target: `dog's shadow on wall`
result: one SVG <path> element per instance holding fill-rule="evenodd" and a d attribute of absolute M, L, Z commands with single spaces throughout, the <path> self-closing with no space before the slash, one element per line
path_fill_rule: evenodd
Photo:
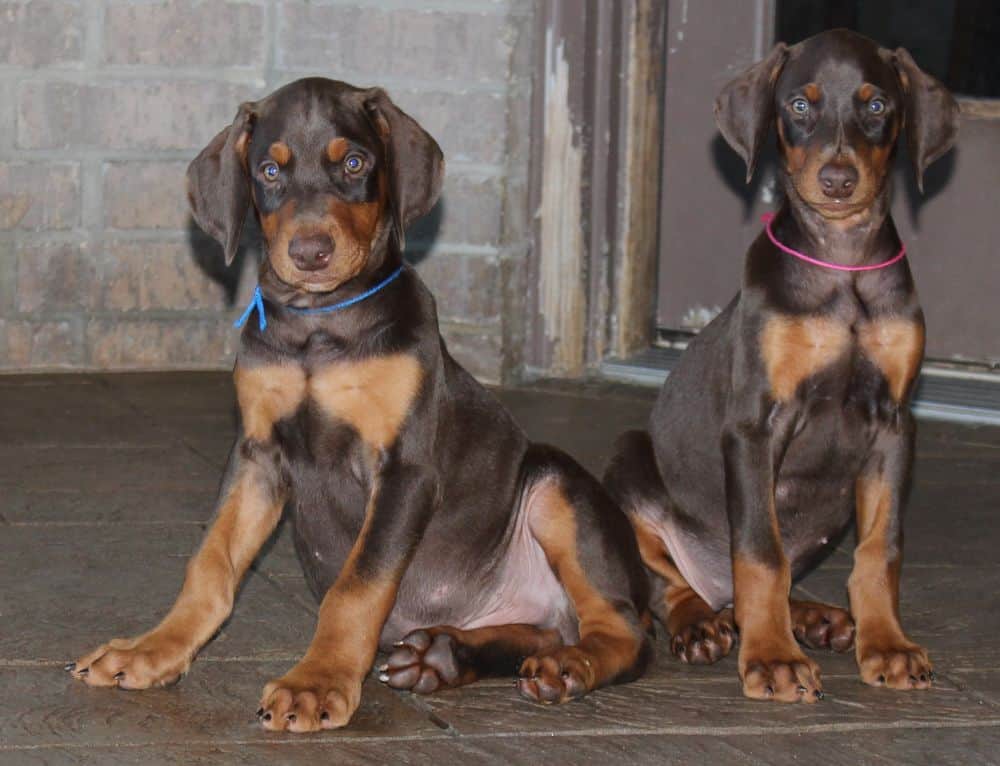
<path fill-rule="evenodd" d="M 915 229 L 920 230 L 920 213 L 926 203 L 942 192 L 951 181 L 955 173 L 960 148 L 957 146 L 928 167 L 924 172 L 923 183 L 924 190 L 922 194 L 917 184 L 916 175 L 905 140 L 898 145 L 894 170 L 895 194 L 901 194 L 905 201 L 909 215 Z"/>
<path fill-rule="evenodd" d="M 263 243 L 261 231 L 254 216 L 248 215 L 241 237 L 241 242 L 232 264 L 226 266 L 222 245 L 202 231 L 189 215 L 187 225 L 187 238 L 192 259 L 207 278 L 220 285 L 223 290 L 226 306 L 230 308 L 234 306 L 239 295 L 242 279 L 256 279 L 256 273 L 263 256 Z M 412 265 L 418 265 L 429 256 L 440 234 L 445 212 L 446 203 L 443 196 L 428 214 L 410 226 L 406 233 L 405 260 Z"/>
<path fill-rule="evenodd" d="M 446 211 L 447 203 L 443 195 L 428 214 L 412 224 L 406 232 L 406 246 L 404 252 L 404 258 L 410 264 L 416 266 L 429 257 L 432 250 L 440 235 Z"/>
<path fill-rule="evenodd" d="M 709 152 L 717 175 L 729 191 L 739 198 L 742 204 L 744 222 L 748 221 L 752 215 L 755 202 L 761 195 L 761 187 L 766 183 L 771 183 L 775 173 L 777 157 L 773 142 L 766 140 L 761 149 L 753 176 L 749 183 L 746 182 L 747 169 L 743 160 L 729 145 L 720 133 L 716 133 L 709 144 Z"/>
<path fill-rule="evenodd" d="M 762 147 L 753 178 L 749 184 L 745 182 L 747 168 L 738 154 L 729 146 L 721 134 L 717 133 L 709 144 L 709 150 L 716 173 L 727 188 L 742 201 L 744 223 L 751 218 L 756 200 L 761 198 L 763 184 L 773 185 L 775 204 L 780 204 L 782 191 L 777 181 L 778 157 L 775 136 L 772 132 Z M 952 179 L 957 164 L 958 146 L 953 149 L 926 169 L 924 176 L 924 193 L 920 192 L 905 138 L 897 146 L 891 181 L 895 184 L 894 194 L 902 196 L 915 229 L 920 229 L 920 213 L 926 203 L 944 190 Z"/>
<path fill-rule="evenodd" d="M 254 274 L 260 262 L 262 251 L 260 230 L 256 222 L 249 215 L 241 236 L 241 242 L 232 264 L 226 265 L 223 248 L 220 243 L 202 231 L 191 216 L 188 216 L 187 235 L 190 255 L 196 264 L 206 277 L 222 287 L 227 309 L 235 304 L 239 291 L 242 276 L 252 263 Z"/>

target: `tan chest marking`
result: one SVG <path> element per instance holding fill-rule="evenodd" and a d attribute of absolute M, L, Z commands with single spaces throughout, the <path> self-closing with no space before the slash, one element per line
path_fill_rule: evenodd
<path fill-rule="evenodd" d="M 907 393 L 911 384 L 917 373 L 923 357 L 925 335 L 923 325 L 910 319 L 892 318 L 879 320 L 865 324 L 859 329 L 859 341 L 864 354 L 878 366 L 888 382 L 890 394 L 896 402 L 901 402 Z"/>
<path fill-rule="evenodd" d="M 837 360 L 849 346 L 851 339 L 851 331 L 842 321 L 824 317 L 794 317 L 778 316 L 768 320 L 761 333 L 761 350 L 772 394 L 777 401 L 786 402 L 792 399 L 801 383 Z"/>
<path fill-rule="evenodd" d="M 379 449 L 390 446 L 395 440 L 421 387 L 423 372 L 417 359 L 407 354 L 396 354 L 357 362 L 332 364 L 314 373 L 309 383 L 310 395 L 319 407 L 330 416 L 346 422 L 355 428 L 364 442 Z"/>
<path fill-rule="evenodd" d="M 306 375 L 300 367 L 288 365 L 269 365 L 249 368 L 238 365 L 233 373 L 245 436 L 256 441 L 265 442 L 271 438 L 274 424 L 284 418 L 291 416 L 303 402 L 306 394 Z"/>

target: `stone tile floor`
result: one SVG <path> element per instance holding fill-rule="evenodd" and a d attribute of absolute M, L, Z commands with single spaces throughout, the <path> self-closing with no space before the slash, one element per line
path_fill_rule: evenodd
<path fill-rule="evenodd" d="M 922 422 L 907 532 L 902 611 L 912 636 L 930 648 L 940 679 L 931 692 L 898 693 L 867 688 L 858 681 L 850 656 L 821 655 L 827 699 L 816 706 L 783 706 L 747 701 L 739 694 L 734 656 L 710 668 L 691 669 L 670 658 L 661 635 L 658 660 L 645 678 L 557 708 L 539 708 L 519 698 L 508 680 L 492 681 L 426 698 L 394 693 L 369 680 L 360 709 L 347 729 L 313 736 L 270 735 L 258 729 L 253 714 L 262 684 L 294 663 L 310 638 L 316 608 L 306 590 L 284 529 L 267 548 L 241 590 L 234 615 L 177 687 L 140 693 L 90 689 L 69 679 L 61 665 L 102 640 L 146 629 L 164 613 L 179 586 L 186 560 L 202 536 L 234 428 L 234 402 L 228 374 L 0 376 L 0 691 L 0 764 L 95 763 L 99 764 L 374 763 L 679 763 L 1000 764 L 1000 533 L 995 522 L 1000 496 L 1000 430 Z M 498 392 L 534 437 L 564 446 L 594 471 L 600 471 L 616 432 L 643 424 L 654 392 L 599 384 L 540 384 Z M 802 595 L 842 602 L 850 561 L 850 537 L 798 587 Z"/>

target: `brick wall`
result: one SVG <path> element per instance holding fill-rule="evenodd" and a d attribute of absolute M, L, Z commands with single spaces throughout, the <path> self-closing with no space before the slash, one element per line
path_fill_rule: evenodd
<path fill-rule="evenodd" d="M 437 296 L 443 331 L 454 353 L 481 379 L 499 380 L 518 366 L 523 309 L 522 268 L 528 247 L 526 188 L 534 0 L 371 0 L 119 1 L 0 0 L 0 245 L 0 369 L 145 369 L 224 367 L 231 365 L 237 334 L 231 327 L 255 281 L 255 247 L 227 273 L 219 250 L 190 223 L 182 180 L 188 160 L 234 116 L 239 101 L 258 97 L 299 76 L 319 74 L 362 85 L 381 85 L 440 141 L 447 157 L 448 175 L 441 207 L 409 233 L 409 254 Z"/>

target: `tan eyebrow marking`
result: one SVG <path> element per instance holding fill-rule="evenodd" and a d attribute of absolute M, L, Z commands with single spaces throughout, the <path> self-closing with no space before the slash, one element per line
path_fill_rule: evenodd
<path fill-rule="evenodd" d="M 871 99 L 875 92 L 874 86 L 869 83 L 865 83 L 857 90 L 857 95 L 860 100 L 866 102 Z"/>
<path fill-rule="evenodd" d="M 286 165 L 291 158 L 291 150 L 286 144 L 280 141 L 278 141 L 271 144 L 268 151 L 269 156 L 280 165 Z"/>
<path fill-rule="evenodd" d="M 347 152 L 349 147 L 349 143 L 345 138 L 339 137 L 330 140 L 327 146 L 326 151 L 328 159 L 332 162 L 339 162 L 343 159 Z"/>
<path fill-rule="evenodd" d="M 810 102 L 815 103 L 819 101 L 822 95 L 822 89 L 817 83 L 810 83 L 804 86 L 803 91 L 806 97 Z"/>

